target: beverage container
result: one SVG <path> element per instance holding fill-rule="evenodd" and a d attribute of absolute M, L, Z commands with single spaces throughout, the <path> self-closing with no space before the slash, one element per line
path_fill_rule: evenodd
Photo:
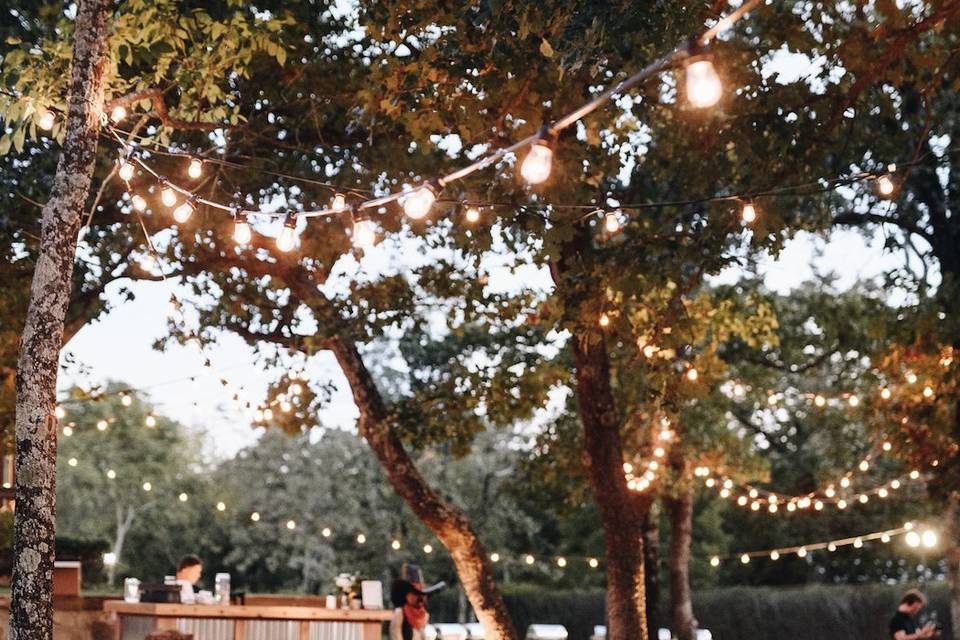
<path fill-rule="evenodd" d="M 124 581 L 124 601 L 130 603 L 136 603 L 140 602 L 140 581 L 136 578 L 126 578 Z"/>
<path fill-rule="evenodd" d="M 327 594 L 325 602 L 325 607 L 328 609 L 333 609 L 337 608 L 337 601 L 336 597 L 332 594 Z"/>
<path fill-rule="evenodd" d="M 218 605 L 230 605 L 230 573 L 217 573 L 215 576 L 215 584 L 214 599 Z"/>

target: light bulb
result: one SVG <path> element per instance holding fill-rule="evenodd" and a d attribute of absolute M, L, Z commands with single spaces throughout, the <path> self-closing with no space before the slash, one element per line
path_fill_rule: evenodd
<path fill-rule="evenodd" d="M 260 521 L 260 516 L 259 512 L 252 512 L 250 516 L 251 521 L 256 522 Z"/>
<path fill-rule="evenodd" d="M 889 388 L 883 388 L 880 393 L 880 395 L 883 400 L 887 400 L 891 398 L 891 392 Z"/>
<path fill-rule="evenodd" d="M 423 549 L 424 553 L 428 554 L 432 554 L 433 549 L 432 545 L 428 544 L 424 544 Z"/>
<path fill-rule="evenodd" d="M 607 212 L 604 217 L 604 227 L 607 233 L 614 234 L 621 230 L 621 224 L 619 218 L 615 212 Z"/>
<path fill-rule="evenodd" d="M 127 115 L 127 111 L 125 107 L 121 105 L 118 105 L 112 109 L 110 116 L 111 122 L 118 123 L 125 119 Z"/>
<path fill-rule="evenodd" d="M 196 158 L 192 158 L 188 166 L 187 172 L 188 176 L 194 179 L 201 177 L 203 165 L 202 161 Z"/>
<path fill-rule="evenodd" d="M 428 215 L 432 206 L 436 200 L 437 195 L 435 189 L 429 184 L 420 187 L 412 191 L 405 199 L 403 206 L 405 214 L 412 219 L 417 220 L 421 219 Z"/>
<path fill-rule="evenodd" d="M 391 548 L 394 550 L 398 550 L 401 548 L 401 544 L 399 540 L 394 539 L 391 543 Z"/>
<path fill-rule="evenodd" d="M 118 174 L 121 179 L 125 181 L 130 181 L 133 177 L 135 172 L 135 168 L 132 162 L 126 160 L 122 160 L 119 167 Z"/>
<path fill-rule="evenodd" d="M 323 537 L 330 537 L 332 534 L 332 530 L 328 527 L 326 527 L 322 529 L 321 534 Z"/>
<path fill-rule="evenodd" d="M 116 472 L 111 469 L 106 472 L 107 479 L 115 479 L 116 477 Z"/>
<path fill-rule="evenodd" d="M 37 120 L 37 126 L 43 130 L 49 131 L 54 127 L 56 119 L 54 113 L 46 109 L 42 109 Z"/>
<path fill-rule="evenodd" d="M 926 398 L 931 398 L 934 394 L 934 390 L 930 387 L 928 386 L 924 388 L 923 392 L 923 396 Z"/>
<path fill-rule="evenodd" d="M 608 314 L 604 312 L 600 314 L 598 321 L 599 327 L 608 327 L 610 324 L 610 318 Z"/>
<path fill-rule="evenodd" d="M 143 490 L 148 492 L 152 490 L 152 483 L 148 481 L 144 482 L 142 486 Z"/>
<path fill-rule="evenodd" d="M 346 207 L 346 199 L 344 195 L 337 192 L 332 199 L 330 208 L 335 211 L 343 211 Z"/>
<path fill-rule="evenodd" d="M 835 552 L 837 548 L 837 547 L 836 543 L 832 542 L 830 542 L 827 547 L 828 552 Z"/>
<path fill-rule="evenodd" d="M 189 498 L 188 494 L 184 492 L 179 494 L 178 499 L 182 502 L 187 502 Z"/>
<path fill-rule="evenodd" d="M 188 200 L 181 204 L 174 210 L 173 215 L 174 219 L 179 223 L 185 223 L 192 215 L 194 211 L 194 205 Z"/>
<path fill-rule="evenodd" d="M 741 217 L 743 221 L 748 224 L 752 223 L 756 220 L 757 216 L 757 212 L 755 207 L 752 203 L 748 202 L 742 207 Z"/>
<path fill-rule="evenodd" d="M 478 208 L 470 206 L 472 207 L 468 207 L 465 213 L 465 220 L 469 223 L 476 223 L 480 218 L 480 213 Z"/>
<path fill-rule="evenodd" d="M 73 428 L 69 425 L 68 425 L 63 428 L 63 435 L 68 437 L 73 435 Z"/>
<path fill-rule="evenodd" d="M 65 409 L 61 406 L 58 405 L 55 409 L 54 413 L 57 419 L 62 419 L 65 417 L 66 413 Z"/>
<path fill-rule="evenodd" d="M 292 218 L 288 218 L 288 220 L 284 225 L 282 230 L 276 241 L 276 245 L 279 250 L 283 252 L 289 252 L 294 248 L 296 236 L 295 223 Z"/>
<path fill-rule="evenodd" d="M 588 559 L 588 564 L 590 567 L 596 569 L 599 565 L 599 561 L 595 558 L 592 558 Z"/>
<path fill-rule="evenodd" d="M 849 477 L 843 477 L 840 481 L 840 483 L 841 487 L 846 488 L 850 486 L 850 481 Z"/>
<path fill-rule="evenodd" d="M 495 562 L 493 563 L 499 562 L 500 558 L 499 554 L 495 552 L 494 552 L 490 554 L 490 558 L 491 562 Z"/>
<path fill-rule="evenodd" d="M 693 106 L 699 108 L 710 107 L 718 102 L 722 93 L 722 84 L 711 60 L 704 59 L 693 62 L 686 67 L 686 85 L 687 97 Z"/>
<path fill-rule="evenodd" d="M 177 195 L 176 191 L 166 184 L 161 191 L 161 201 L 165 206 L 172 207 L 176 204 L 177 200 Z"/>
<path fill-rule="evenodd" d="M 805 547 L 800 547 L 797 551 L 797 556 L 802 558 L 806 556 L 807 555 L 807 551 Z"/>
<path fill-rule="evenodd" d="M 863 472 L 867 471 L 869 468 L 869 461 L 867 460 L 862 460 L 859 465 L 859 470 Z"/>
<path fill-rule="evenodd" d="M 855 395 L 851 395 L 848 399 L 848 402 L 851 407 L 856 407 L 859 405 L 860 401 L 859 397 Z"/>
<path fill-rule="evenodd" d="M 907 545 L 914 548 L 919 546 L 921 542 L 921 538 L 919 534 L 915 531 L 910 531 L 906 534 L 905 539 Z"/>
<path fill-rule="evenodd" d="M 354 246 L 358 248 L 365 249 L 374 246 L 376 239 L 376 228 L 374 224 L 371 220 L 365 218 L 361 218 L 354 221 L 352 239 Z"/>
<path fill-rule="evenodd" d="M 917 382 L 918 378 L 916 374 L 912 372 L 908 372 L 906 375 L 906 379 L 909 384 L 914 384 Z"/>
<path fill-rule="evenodd" d="M 715 567 L 719 566 L 720 562 L 720 561 L 719 557 L 715 556 L 713 556 L 710 560 L 710 562 L 711 566 Z"/>
<path fill-rule="evenodd" d="M 98 430 L 101 431 L 105 431 L 108 427 L 108 421 L 106 420 L 99 420 L 96 425 Z"/>
<path fill-rule="evenodd" d="M 145 198 L 138 194 L 131 195 L 131 201 L 133 208 L 137 211 L 142 212 L 146 210 L 147 206 L 147 202 Z"/>
<path fill-rule="evenodd" d="M 935 532 L 931 530 L 924 530 L 921 535 L 921 541 L 924 547 L 928 548 L 932 548 L 936 546 L 938 541 L 938 538 Z"/>
<path fill-rule="evenodd" d="M 699 376 L 698 369 L 692 368 L 687 371 L 686 376 L 688 380 L 692 382 L 697 380 Z"/>
<path fill-rule="evenodd" d="M 123 394 L 121 397 L 121 404 L 126 407 L 127 407 L 131 406 L 132 402 L 132 398 L 131 396 L 127 394 Z"/>
<path fill-rule="evenodd" d="M 535 560 L 533 556 L 529 554 L 525 556 L 524 560 L 526 564 L 530 565 L 534 564 Z"/>
<path fill-rule="evenodd" d="M 885 533 L 880 537 L 881 542 L 885 544 L 890 542 L 891 538 L 889 534 Z"/>
<path fill-rule="evenodd" d="M 79 461 L 75 458 L 70 458 L 68 461 L 69 466 L 76 467 Z"/>
<path fill-rule="evenodd" d="M 288 520 L 286 524 L 286 526 L 288 530 L 292 530 L 296 528 L 296 522 L 293 520 Z"/>
<path fill-rule="evenodd" d="M 750 556 L 745 553 L 741 555 L 740 560 L 742 564 L 748 564 L 750 561 Z"/>
<path fill-rule="evenodd" d="M 885 175 L 877 178 L 877 189 L 880 195 L 885 196 L 889 196 L 893 194 L 895 190 L 895 185 L 889 176 Z"/>
<path fill-rule="evenodd" d="M 837 508 L 841 510 L 845 509 L 847 506 L 847 502 L 842 499 L 837 502 Z"/>
<path fill-rule="evenodd" d="M 557 563 L 558 567 L 562 568 L 566 566 L 567 562 L 565 558 L 564 557 L 560 557 L 558 558 L 557 559 Z"/>
<path fill-rule="evenodd" d="M 550 143 L 545 140 L 538 140 L 530 149 L 521 166 L 520 172 L 522 177 L 527 183 L 532 185 L 541 184 L 549 178 L 551 172 L 553 152 Z"/>
<path fill-rule="evenodd" d="M 814 402 L 817 407 L 821 407 L 825 406 L 826 402 L 826 400 L 823 395 L 818 395 L 816 396 L 815 397 Z"/>
<path fill-rule="evenodd" d="M 157 422 L 155 416 L 151 415 L 148 415 L 145 420 L 145 424 L 146 426 L 151 428 L 156 426 Z"/>
<path fill-rule="evenodd" d="M 246 244 L 250 242 L 252 238 L 252 232 L 249 224 L 245 218 L 238 218 L 235 223 L 233 236 L 235 241 L 239 244 Z"/>
<path fill-rule="evenodd" d="M 770 557 L 771 560 L 777 560 L 781 557 L 778 551 L 775 550 L 771 552 Z"/>

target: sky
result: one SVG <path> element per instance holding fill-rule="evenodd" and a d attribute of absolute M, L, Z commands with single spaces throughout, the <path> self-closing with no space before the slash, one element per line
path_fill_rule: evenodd
<path fill-rule="evenodd" d="M 106 295 L 113 304 L 113 310 L 82 329 L 67 346 L 67 350 L 87 371 L 79 376 L 76 367 L 69 367 L 67 375 L 61 377 L 61 390 L 78 383 L 82 386 L 114 380 L 143 391 L 146 398 L 157 404 L 158 411 L 205 435 L 205 455 L 212 460 L 229 458 L 242 448 L 255 443 L 263 429 L 252 429 L 248 413 L 231 397 L 237 393 L 254 404 L 262 400 L 275 373 L 256 365 L 253 349 L 238 337 L 224 334 L 202 354 L 190 347 L 173 345 L 160 352 L 152 347 L 155 341 L 167 334 L 167 316 L 172 285 L 160 282 L 133 283 L 134 300 L 122 302 L 117 294 L 120 284 L 111 285 Z M 803 234 L 790 241 L 778 257 L 761 259 L 760 270 L 768 287 L 782 294 L 813 278 L 816 272 L 835 272 L 840 276 L 839 287 L 847 288 L 860 280 L 873 278 L 897 263 L 898 257 L 884 252 L 882 238 L 865 239 L 858 231 L 836 231 L 826 240 Z M 311 360 L 307 370 L 312 380 L 332 380 L 339 389 L 321 415 L 321 424 L 352 429 L 358 414 L 334 359 L 328 354 L 317 354 Z M 743 275 L 736 269 L 728 269 L 713 280 L 730 283 Z M 204 357 L 210 358 L 211 368 L 204 367 Z M 491 277 L 491 285 L 497 287 L 496 272 Z M 226 389 L 220 379 L 228 380 L 230 387 Z"/>

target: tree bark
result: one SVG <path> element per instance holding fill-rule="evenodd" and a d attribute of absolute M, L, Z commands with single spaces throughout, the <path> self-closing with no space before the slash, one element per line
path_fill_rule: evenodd
<path fill-rule="evenodd" d="M 673 632 L 679 640 L 695 640 L 698 623 L 694 617 L 689 575 L 690 551 L 692 535 L 693 505 L 692 489 L 686 489 L 677 497 L 665 498 L 664 502 L 670 521 L 671 533 L 668 564 L 670 579 L 670 607 Z"/>
<path fill-rule="evenodd" d="M 10 624 L 10 640 L 50 640 L 53 629 L 52 580 L 55 532 L 55 468 L 57 421 L 54 414 L 59 354 L 63 340 L 64 324 L 81 216 L 91 183 L 103 104 L 103 78 L 106 59 L 108 0 L 81 0 L 77 7 L 65 137 L 49 201 L 43 208 L 40 244 L 22 339 L 17 370 L 15 528 Z"/>
<path fill-rule="evenodd" d="M 647 612 L 647 628 L 653 637 L 657 637 L 657 630 L 664 626 L 661 613 L 660 600 L 661 587 L 659 573 L 660 550 L 659 539 L 659 514 L 653 503 L 645 514 L 643 530 L 643 544 L 646 606 Z"/>
<path fill-rule="evenodd" d="M 329 339 L 329 346 L 349 382 L 354 399 L 360 413 L 358 428 L 380 462 L 393 488 L 417 516 L 437 537 L 451 555 L 463 589 L 487 635 L 490 640 L 516 640 L 518 636 L 501 595 L 496 586 L 486 552 L 463 512 L 444 501 L 423 479 L 401 441 L 391 429 L 386 406 L 354 343 L 343 338 L 337 337 Z"/>
<path fill-rule="evenodd" d="M 950 617 L 953 640 L 960 640 L 960 525 L 957 518 L 957 497 L 954 493 L 949 499 L 944 518 L 946 522 L 946 540 L 948 547 L 945 554 L 947 564 L 950 600 Z"/>

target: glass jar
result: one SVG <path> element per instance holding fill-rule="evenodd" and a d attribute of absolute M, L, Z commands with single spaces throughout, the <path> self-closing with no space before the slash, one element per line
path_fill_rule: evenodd
<path fill-rule="evenodd" d="M 224 605 L 230 605 L 230 573 L 217 573 L 215 576 L 215 584 L 214 599 L 217 604 Z"/>
<path fill-rule="evenodd" d="M 124 601 L 130 603 L 136 603 L 140 602 L 140 581 L 136 578 L 126 578 L 124 581 Z"/>

